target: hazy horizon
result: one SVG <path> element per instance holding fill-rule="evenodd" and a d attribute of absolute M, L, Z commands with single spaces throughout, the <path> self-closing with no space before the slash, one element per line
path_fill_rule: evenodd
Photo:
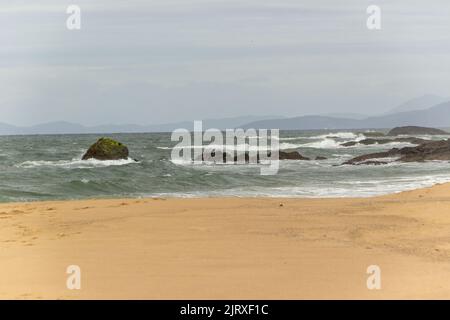
<path fill-rule="evenodd" d="M 2 94 L 0 98 L 1 122 L 19 126 L 26 126 L 56 121 L 66 121 L 91 126 L 107 124 L 125 124 L 152 125 L 204 119 L 228 118 L 249 115 L 267 115 L 291 117 L 314 114 L 354 113 L 372 115 L 387 112 L 408 100 L 426 94 L 449 97 L 449 74 L 444 68 L 450 64 L 449 4 L 443 0 L 421 1 L 371 1 L 347 0 L 339 2 L 328 0 L 299 3 L 293 0 L 269 0 L 264 2 L 253 0 L 228 1 L 176 0 L 111 2 L 105 0 L 91 1 L 39 0 L 30 4 L 25 1 L 12 1 L 0 4 L 0 16 L 2 20 L 0 56 Z M 69 31 L 66 27 L 66 7 L 71 4 L 79 5 L 82 11 L 81 30 Z M 371 31 L 366 28 L 367 6 L 373 4 L 380 6 L 382 11 L 382 30 Z"/>

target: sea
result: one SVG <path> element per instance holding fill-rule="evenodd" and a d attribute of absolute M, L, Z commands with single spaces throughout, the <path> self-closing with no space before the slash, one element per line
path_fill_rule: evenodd
<path fill-rule="evenodd" d="M 277 175 L 261 175 L 257 164 L 221 164 L 207 163 L 198 165 L 187 161 L 183 163 L 171 161 L 172 148 L 178 143 L 171 141 L 171 133 L 151 133 L 58 135 L 0 136 L 0 202 L 23 202 L 30 201 L 97 198 L 186 197 L 311 197 L 364 197 L 381 195 L 430 186 L 439 183 L 450 182 L 450 161 L 433 161 L 422 163 L 403 163 L 392 161 L 385 165 L 341 165 L 347 160 L 358 155 L 412 145 L 405 143 L 376 144 L 368 146 L 360 144 L 345 148 L 342 143 L 364 139 L 370 131 L 330 130 L 315 131 L 281 131 L 279 140 L 280 150 L 298 150 L 302 155 L 314 159 L 320 155 L 328 160 L 281 160 Z M 81 160 L 83 154 L 97 139 L 104 136 L 110 137 L 127 145 L 130 151 L 130 159 L 111 161 Z M 450 138 L 449 136 L 417 136 L 421 138 L 438 140 Z"/>

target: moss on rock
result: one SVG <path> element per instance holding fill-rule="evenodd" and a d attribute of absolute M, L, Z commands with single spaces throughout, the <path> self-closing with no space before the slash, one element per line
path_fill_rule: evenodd
<path fill-rule="evenodd" d="M 84 160 L 92 159 L 92 158 L 100 160 L 112 160 L 127 159 L 129 154 L 128 148 L 123 144 L 110 138 L 101 138 L 89 148 L 82 158 Z"/>

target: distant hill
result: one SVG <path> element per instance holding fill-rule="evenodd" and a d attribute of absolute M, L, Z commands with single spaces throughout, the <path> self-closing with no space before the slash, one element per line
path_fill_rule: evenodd
<path fill-rule="evenodd" d="M 324 129 L 354 129 L 377 128 L 390 128 L 400 126 L 405 126 L 412 125 L 430 127 L 450 127 L 450 102 L 446 102 L 430 108 L 422 110 L 403 112 L 379 116 L 368 117 L 364 119 L 337 118 L 324 116 L 304 116 L 292 118 L 265 120 L 253 122 L 244 125 L 244 128 L 277 128 L 287 130 L 301 130 Z"/>
<path fill-rule="evenodd" d="M 246 116 L 236 117 L 217 119 L 202 119 L 203 127 L 207 129 L 212 128 L 218 129 L 222 130 L 230 128 L 242 127 L 244 125 L 249 122 L 260 121 L 274 118 L 274 116 L 269 116 L 266 115 L 262 116 Z M 146 127 L 146 132 L 170 132 L 178 128 L 185 128 L 189 130 L 193 130 L 193 121 L 186 121 L 182 122 L 156 125 Z"/>
<path fill-rule="evenodd" d="M 450 124 L 450 101 L 425 109 L 399 112 L 362 118 L 362 115 L 345 117 L 345 114 L 327 115 L 311 115 L 288 118 L 269 116 L 249 116 L 215 119 L 203 119 L 203 129 L 214 128 L 220 129 L 233 128 L 263 128 L 267 129 L 276 128 L 283 130 L 342 129 L 392 128 L 402 126 L 416 126 L 449 128 Z M 121 125 L 107 124 L 99 126 L 84 126 L 79 124 L 67 122 L 54 122 L 26 127 L 21 127 L 0 123 L 0 135 L 29 134 L 61 134 L 114 133 L 161 132 L 170 132 L 178 128 L 193 129 L 193 121 L 182 122 L 154 125 L 146 125 L 125 124 Z M 437 97 L 428 95 L 416 99 L 416 103 L 408 102 L 400 106 L 399 110 L 416 107 L 427 101 L 433 100 Z"/>
<path fill-rule="evenodd" d="M 144 125 L 129 124 L 117 125 L 113 124 L 94 126 L 86 126 L 79 124 L 62 121 L 57 122 L 51 122 L 27 127 L 23 127 L 0 123 L 0 135 L 16 135 L 39 134 L 77 134 L 100 133 L 127 133 L 150 132 L 171 132 L 176 129 L 180 128 L 184 128 L 189 130 L 193 130 L 193 121 L 189 121 L 173 123 L 153 125 L 144 126 Z M 218 119 L 207 119 L 203 120 L 203 124 L 204 128 L 212 128 L 223 129 L 239 127 L 249 122 L 272 118 L 275 116 L 269 116 L 250 116 L 234 117 Z"/>
<path fill-rule="evenodd" d="M 364 119 L 368 117 L 368 115 L 367 114 L 351 113 L 330 113 L 326 114 L 321 115 L 323 116 L 337 118 L 356 119 Z"/>
<path fill-rule="evenodd" d="M 445 102 L 424 110 L 411 111 L 407 112 L 403 112 L 377 117 L 371 117 L 361 121 L 366 125 L 374 125 L 375 127 L 379 127 L 383 124 L 388 128 L 392 127 L 412 125 L 430 127 L 450 127 L 450 102 Z"/>
<path fill-rule="evenodd" d="M 435 95 L 431 94 L 428 94 L 409 100 L 402 104 L 394 108 L 387 113 L 388 114 L 403 112 L 413 111 L 426 109 L 439 104 L 446 102 L 450 99 Z"/>
<path fill-rule="evenodd" d="M 303 130 L 326 129 L 342 129 L 359 128 L 359 120 L 355 119 L 343 118 L 338 118 L 326 116 L 316 116 L 313 115 L 309 116 L 303 116 L 291 118 L 283 119 L 279 119 L 265 120 L 253 122 L 244 125 L 243 128 L 267 129 L 278 128 L 281 130 Z"/>
<path fill-rule="evenodd" d="M 17 127 L 7 124 L 3 123 L 0 123 L 0 135 L 15 134 L 16 134 Z"/>

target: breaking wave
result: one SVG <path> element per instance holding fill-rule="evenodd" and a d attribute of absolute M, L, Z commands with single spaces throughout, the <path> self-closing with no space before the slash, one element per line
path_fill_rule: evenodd
<path fill-rule="evenodd" d="M 94 168 L 100 167 L 119 166 L 126 165 L 134 163 L 139 163 L 131 158 L 126 159 L 116 160 L 102 160 L 92 159 L 84 160 L 78 159 L 66 160 L 48 161 L 44 160 L 34 161 L 26 161 L 16 165 L 16 167 L 21 168 L 49 167 L 56 167 L 68 169 Z"/>

